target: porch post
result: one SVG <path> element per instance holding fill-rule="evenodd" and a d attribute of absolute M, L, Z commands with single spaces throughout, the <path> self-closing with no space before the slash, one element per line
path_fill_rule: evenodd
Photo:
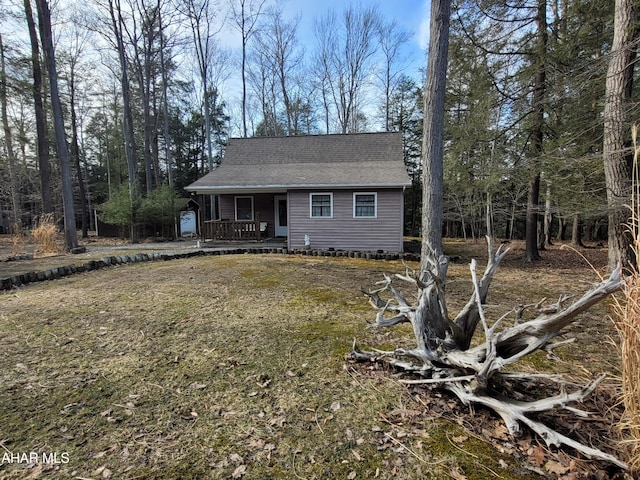
<path fill-rule="evenodd" d="M 205 226 L 203 222 L 203 216 L 206 211 L 205 196 L 204 194 L 200 194 L 200 206 L 198 209 L 198 224 L 200 231 L 200 236 L 203 242 L 206 242 L 206 237 Z"/>

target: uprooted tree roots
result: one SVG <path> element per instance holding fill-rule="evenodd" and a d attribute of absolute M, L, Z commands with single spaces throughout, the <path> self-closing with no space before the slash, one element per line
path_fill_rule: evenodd
<path fill-rule="evenodd" d="M 437 384 L 453 393 L 465 404 L 480 404 L 493 410 L 503 419 L 511 434 L 517 435 L 521 424 L 525 425 L 542 437 L 547 445 L 566 445 L 590 458 L 606 461 L 625 469 L 627 465 L 616 457 L 576 441 L 532 418 L 533 414 L 560 408 L 568 409 L 578 415 L 588 414 L 569 406 L 588 397 L 604 377 L 598 378 L 579 391 L 566 393 L 563 387 L 559 395 L 527 402 L 501 395 L 492 386 L 505 381 L 541 379 L 554 380 L 556 376 L 508 372 L 502 370 L 539 349 L 551 349 L 558 344 L 549 342 L 557 336 L 583 312 L 623 286 L 620 268 L 577 300 L 567 305 L 568 297 L 561 297 L 554 305 L 542 307 L 541 303 L 536 305 L 538 316 L 525 322 L 522 318 L 522 309 L 515 311 L 516 322 L 510 326 L 505 326 L 509 313 L 490 324 L 485 315 L 483 307 L 493 275 L 507 251 L 494 250 L 488 241 L 489 257 L 483 276 L 478 280 L 475 261 L 471 262 L 470 270 L 474 291 L 470 299 L 454 320 L 449 319 L 445 299 L 445 288 L 447 261 L 445 257 L 423 260 L 421 271 L 406 269 L 405 275 L 385 276 L 380 288 L 364 292 L 378 312 L 374 326 L 387 327 L 407 322 L 412 324 L 417 343 L 416 349 L 389 351 L 362 351 L 354 344 L 350 357 L 353 361 L 369 361 L 384 362 L 414 375 L 414 379 L 404 379 L 404 383 L 424 383 Z M 394 284 L 396 280 L 413 284 L 417 289 L 417 304 L 413 306 Z M 471 341 L 478 326 L 482 328 L 485 341 L 473 347 Z"/>

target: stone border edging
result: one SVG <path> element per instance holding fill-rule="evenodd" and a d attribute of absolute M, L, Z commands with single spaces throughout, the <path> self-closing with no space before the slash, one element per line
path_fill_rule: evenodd
<path fill-rule="evenodd" d="M 202 256 L 244 254 L 272 254 L 295 255 L 325 257 L 338 257 L 359 258 L 375 260 L 395 260 L 420 261 L 420 255 L 412 253 L 373 252 L 363 251 L 327 250 L 315 250 L 260 247 L 262 248 L 234 248 L 210 250 L 206 248 L 192 251 L 173 253 L 140 253 L 131 255 L 107 256 L 97 260 L 91 260 L 79 265 L 73 264 L 37 272 L 33 271 L 8 277 L 0 280 L 0 291 L 8 290 L 31 283 L 57 279 L 79 273 L 86 272 L 112 266 L 150 261 L 181 259 Z"/>

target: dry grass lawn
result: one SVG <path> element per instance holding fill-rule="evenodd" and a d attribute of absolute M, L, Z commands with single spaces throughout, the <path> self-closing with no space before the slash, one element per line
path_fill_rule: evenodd
<path fill-rule="evenodd" d="M 0 478 L 113 479 L 279 478 L 304 479 L 544 478 L 546 470 L 510 453 L 508 449 L 467 428 L 471 418 L 468 407 L 458 407 L 462 419 L 428 407 L 416 392 L 398 384 L 390 373 L 378 374 L 345 365 L 344 357 L 356 337 L 362 345 L 382 347 L 410 346 L 413 340 L 407 327 L 381 332 L 364 328 L 374 313 L 358 289 L 378 282 L 382 272 L 400 272 L 400 262 L 267 255 L 235 255 L 129 265 L 81 274 L 0 294 L 0 456 L 20 453 L 40 455 L 39 462 L 0 462 Z M 530 267 L 513 258 L 497 274 L 488 312 L 495 315 L 546 296 L 554 300 L 563 292 L 580 293 L 597 278 L 573 256 L 568 269 L 559 264 Z M 582 318 L 576 330 L 581 342 L 560 349 L 557 362 L 538 355 L 522 368 L 563 371 L 586 376 L 607 372 L 615 376 L 618 369 L 617 353 L 608 341 L 613 331 L 602 306 Z M 448 246 L 462 260 L 450 266 L 452 304 L 462 305 L 470 291 L 466 260 L 476 246 L 461 244 Z M 42 454 L 57 454 L 58 463 L 42 463 Z M 552 255 L 566 258 L 574 253 L 559 250 Z M 539 440 L 529 440 L 538 449 Z"/>

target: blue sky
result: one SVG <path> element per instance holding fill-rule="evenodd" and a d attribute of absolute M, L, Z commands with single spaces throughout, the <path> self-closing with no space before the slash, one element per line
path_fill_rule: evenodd
<path fill-rule="evenodd" d="M 429 6 L 429 0 L 361 0 L 351 3 L 364 6 L 376 5 L 385 20 L 395 20 L 404 28 L 413 34 L 412 49 L 418 53 L 425 49 L 428 38 Z M 285 0 L 280 3 L 285 6 L 285 12 L 292 16 L 296 14 L 301 14 L 300 36 L 313 39 L 313 23 L 315 18 L 323 16 L 326 12 L 332 9 L 340 13 L 349 2 L 342 0 L 323 0 L 319 1 L 299 0 Z"/>
<path fill-rule="evenodd" d="M 298 39 L 308 53 L 315 50 L 314 20 L 323 16 L 331 9 L 340 14 L 349 3 L 366 7 L 372 5 L 377 6 L 384 21 L 388 22 L 394 20 L 403 28 L 411 34 L 411 40 L 406 46 L 403 53 L 406 59 L 406 68 L 403 72 L 417 81 L 422 81 L 422 73 L 426 68 L 426 48 L 428 43 L 429 27 L 430 0 L 350 0 L 275 0 L 283 7 L 283 11 L 287 20 L 300 14 L 300 21 L 298 31 Z M 232 105 L 238 104 L 240 95 L 240 87 L 239 72 L 234 72 L 223 88 L 223 93 Z M 221 34 L 221 40 L 224 46 L 233 50 L 237 53 L 240 49 L 241 41 L 239 31 L 229 24 Z M 232 121 L 233 135 L 237 134 L 238 125 Z"/>
<path fill-rule="evenodd" d="M 428 42 L 430 0 L 353 0 L 353 4 L 365 6 L 376 5 L 385 21 L 395 20 L 403 28 L 412 34 L 411 42 L 406 46 L 405 52 L 411 60 L 411 66 L 407 73 L 413 76 L 417 73 L 418 69 L 426 66 L 425 50 Z M 332 9 L 339 13 L 351 2 L 343 0 L 277 0 L 282 7 L 287 18 L 292 18 L 296 15 L 300 15 L 300 23 L 298 33 L 300 41 L 305 47 L 308 52 L 314 49 L 315 41 L 313 30 L 314 20 L 322 16 Z M 228 31 L 223 34 L 224 41 L 227 45 L 235 48 L 240 46 L 240 38 L 238 32 L 230 26 Z"/>

